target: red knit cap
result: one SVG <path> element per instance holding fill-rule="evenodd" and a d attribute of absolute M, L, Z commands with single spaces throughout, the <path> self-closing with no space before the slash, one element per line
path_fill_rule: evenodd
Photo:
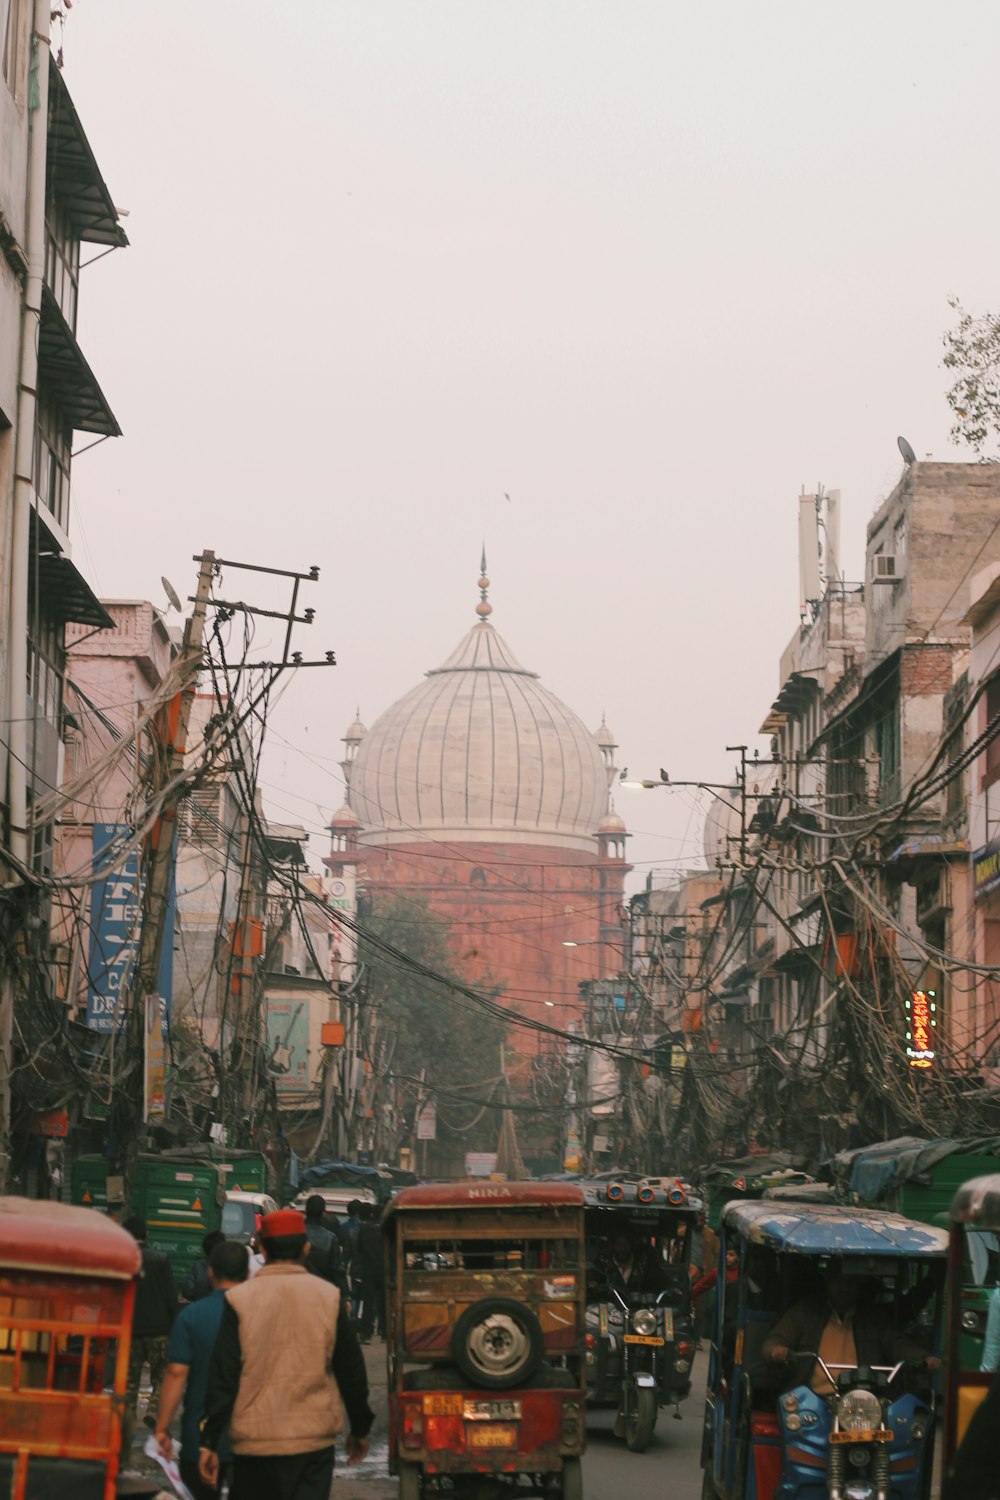
<path fill-rule="evenodd" d="M 295 1236 L 305 1236 L 306 1232 L 305 1219 L 302 1213 L 292 1209 L 283 1209 L 264 1216 L 261 1221 L 259 1232 L 264 1239 Z"/>

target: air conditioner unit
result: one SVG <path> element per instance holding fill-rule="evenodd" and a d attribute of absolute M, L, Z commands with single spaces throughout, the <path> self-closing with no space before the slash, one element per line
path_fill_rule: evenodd
<path fill-rule="evenodd" d="M 872 556 L 870 560 L 870 583 L 895 583 L 902 581 L 902 575 L 897 570 L 897 559 L 895 554 L 878 553 Z"/>

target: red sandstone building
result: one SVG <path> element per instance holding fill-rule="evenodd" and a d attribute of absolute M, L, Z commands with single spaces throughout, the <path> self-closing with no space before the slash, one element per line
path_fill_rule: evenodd
<path fill-rule="evenodd" d="M 518 1015 L 569 1031 L 580 1018 L 579 983 L 621 972 L 626 829 L 610 802 L 616 745 L 604 721 L 593 735 L 581 720 L 518 661 L 490 622 L 484 558 L 476 623 L 444 663 L 380 716 L 369 731 L 358 719 L 344 736 L 347 803 L 332 819 L 330 867 L 356 862 L 360 884 L 373 893 L 417 894 L 451 926 L 454 952 L 470 981 L 501 986 L 501 1003 Z M 527 1028 L 513 1026 L 509 1042 L 523 1055 L 547 1048 L 550 1040 Z"/>

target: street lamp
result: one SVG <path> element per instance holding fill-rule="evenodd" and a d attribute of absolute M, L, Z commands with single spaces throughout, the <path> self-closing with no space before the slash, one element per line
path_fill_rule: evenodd
<path fill-rule="evenodd" d="M 699 788 L 715 792 L 722 791 L 737 795 L 741 790 L 740 784 L 720 784 L 685 780 L 679 781 L 671 780 L 667 772 L 661 769 L 659 780 L 630 778 L 626 770 L 621 773 L 619 779 L 620 785 L 626 789 L 645 789 Z"/>

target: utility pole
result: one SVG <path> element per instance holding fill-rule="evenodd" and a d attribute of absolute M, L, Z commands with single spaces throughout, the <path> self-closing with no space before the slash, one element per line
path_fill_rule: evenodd
<path fill-rule="evenodd" d="M 142 919 L 137 960 L 125 1002 L 124 1031 L 125 1070 L 123 1083 L 124 1095 L 117 1106 L 118 1145 L 125 1204 L 129 1205 L 144 1109 L 146 1002 L 156 991 L 175 845 L 176 815 L 180 796 L 179 789 L 170 792 L 148 837 L 144 861 L 145 883 L 142 895 Z M 202 659 L 206 613 L 217 565 L 213 551 L 202 552 L 193 612 L 186 622 L 180 657 L 182 685 L 168 707 L 160 726 L 166 765 L 165 783 L 170 788 L 183 771 L 188 728 Z"/>

